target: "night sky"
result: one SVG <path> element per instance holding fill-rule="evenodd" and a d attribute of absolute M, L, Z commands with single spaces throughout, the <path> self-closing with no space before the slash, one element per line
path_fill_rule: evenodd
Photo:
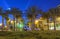
<path fill-rule="evenodd" d="M 50 7 L 51 8 L 55 7 L 60 4 L 60 0 L 0 0 L 0 6 L 1 6 L 5 9 L 7 9 L 11 7 L 15 7 L 19 8 L 24 11 L 25 10 L 30 6 L 36 5 L 37 6 L 43 10 L 43 11 L 47 11 Z"/>
<path fill-rule="evenodd" d="M 60 0 L 0 0 L 0 6 L 3 7 L 3 9 L 9 9 L 10 7 L 16 7 L 22 10 L 22 11 L 25 11 L 29 6 L 33 6 L 34 5 L 43 10 L 43 11 L 46 11 L 51 8 L 57 7 L 57 5 L 59 5 L 60 4 Z M 0 23 L 1 23 L 1 19 L 0 19 Z M 12 17 L 12 16 L 11 17 Z M 1 17 L 0 17 L 1 18 Z"/>

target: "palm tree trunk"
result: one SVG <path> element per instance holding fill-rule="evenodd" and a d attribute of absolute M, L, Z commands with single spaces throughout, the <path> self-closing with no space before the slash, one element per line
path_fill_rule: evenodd
<path fill-rule="evenodd" d="M 4 24 L 4 17 L 2 17 L 2 30 L 3 32 Z"/>
<path fill-rule="evenodd" d="M 14 20 L 14 32 L 15 30 L 15 17 L 13 18 Z"/>
<path fill-rule="evenodd" d="M 33 16 L 32 23 L 32 30 L 35 30 L 35 16 Z"/>
<path fill-rule="evenodd" d="M 47 19 L 47 23 L 48 29 L 49 31 L 49 19 Z"/>
<path fill-rule="evenodd" d="M 32 23 L 32 19 L 30 20 L 31 24 L 31 30 L 33 30 Z"/>
<path fill-rule="evenodd" d="M 54 20 L 54 30 L 56 30 L 55 19 Z"/>
<path fill-rule="evenodd" d="M 15 26 L 16 24 L 15 28 L 16 26 L 16 32 L 17 30 L 17 17 L 16 19 Z"/>
<path fill-rule="evenodd" d="M 56 17 L 54 16 L 53 16 L 54 28 L 55 31 L 56 29 L 56 23 L 55 20 L 56 22 Z"/>
<path fill-rule="evenodd" d="M 7 32 L 9 27 L 8 26 L 8 22 L 7 21 L 9 20 L 6 20 Z"/>

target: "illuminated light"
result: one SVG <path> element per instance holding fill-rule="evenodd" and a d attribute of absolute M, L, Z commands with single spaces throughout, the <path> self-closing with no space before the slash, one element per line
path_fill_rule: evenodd
<path fill-rule="evenodd" d="M 55 28 L 53 27 L 49 28 L 52 30 Z"/>
<path fill-rule="evenodd" d="M 2 26 L 2 23 L 0 23 L 0 26 Z"/>
<path fill-rule="evenodd" d="M 24 24 L 20 24 L 20 27 L 23 28 Z"/>
<path fill-rule="evenodd" d="M 35 20 L 35 24 L 37 24 L 39 20 Z"/>
<path fill-rule="evenodd" d="M 20 24 L 20 26 L 18 27 L 23 28 L 24 24 Z"/>
<path fill-rule="evenodd" d="M 22 31 L 24 26 L 24 23 L 17 23 L 17 28 L 21 30 L 19 31 Z"/>
<path fill-rule="evenodd" d="M 20 23 L 17 23 L 17 27 L 19 28 L 23 28 L 24 24 L 22 23 L 18 24 Z"/>
<path fill-rule="evenodd" d="M 39 18 L 42 19 L 42 17 Z"/>
<path fill-rule="evenodd" d="M 60 17 L 59 17 L 57 18 L 56 19 L 56 20 L 60 20 Z"/>
<path fill-rule="evenodd" d="M 13 23 L 13 21 L 10 22 Z"/>
<path fill-rule="evenodd" d="M 7 31 L 12 31 L 10 29 Z"/>
<path fill-rule="evenodd" d="M 15 20 L 15 22 L 16 22 L 16 21 Z"/>
<path fill-rule="evenodd" d="M 51 25 L 54 25 L 54 23 L 51 23 Z"/>
<path fill-rule="evenodd" d="M 60 30 L 60 26 L 59 26 L 55 28 L 57 29 L 55 30 Z"/>
<path fill-rule="evenodd" d="M 7 26 L 4 27 L 7 28 Z"/>

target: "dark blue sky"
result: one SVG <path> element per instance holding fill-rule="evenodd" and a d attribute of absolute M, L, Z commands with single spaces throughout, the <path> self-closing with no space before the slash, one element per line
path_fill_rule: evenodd
<path fill-rule="evenodd" d="M 3 9 L 7 9 L 11 7 L 17 7 L 17 8 L 20 8 L 22 11 L 26 10 L 29 6 L 36 6 L 44 11 L 46 11 L 51 8 L 57 7 L 57 5 L 59 5 L 60 4 L 60 0 L 0 0 L 0 6 L 2 6 L 3 7 Z M 0 19 L 0 23 L 1 23 L 1 19 Z M 12 18 L 12 16 L 9 17 Z M 1 17 L 0 18 L 1 18 Z"/>
<path fill-rule="evenodd" d="M 43 11 L 47 11 L 50 7 L 51 8 L 55 7 L 60 4 L 60 0 L 0 0 L 0 6 L 1 6 L 5 9 L 12 7 L 16 7 L 19 8 L 24 11 L 25 10 L 30 6 L 36 5 L 37 6 L 43 10 Z"/>

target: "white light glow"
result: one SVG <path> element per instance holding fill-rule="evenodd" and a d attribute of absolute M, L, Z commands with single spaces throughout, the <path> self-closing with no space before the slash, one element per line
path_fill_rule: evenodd
<path fill-rule="evenodd" d="M 52 30 L 55 28 L 53 27 L 49 28 Z"/>
<path fill-rule="evenodd" d="M 2 26 L 2 23 L 0 23 L 0 26 Z"/>
<path fill-rule="evenodd" d="M 10 22 L 13 23 L 13 21 Z"/>
<path fill-rule="evenodd" d="M 37 24 L 39 20 L 35 20 L 35 24 Z"/>

